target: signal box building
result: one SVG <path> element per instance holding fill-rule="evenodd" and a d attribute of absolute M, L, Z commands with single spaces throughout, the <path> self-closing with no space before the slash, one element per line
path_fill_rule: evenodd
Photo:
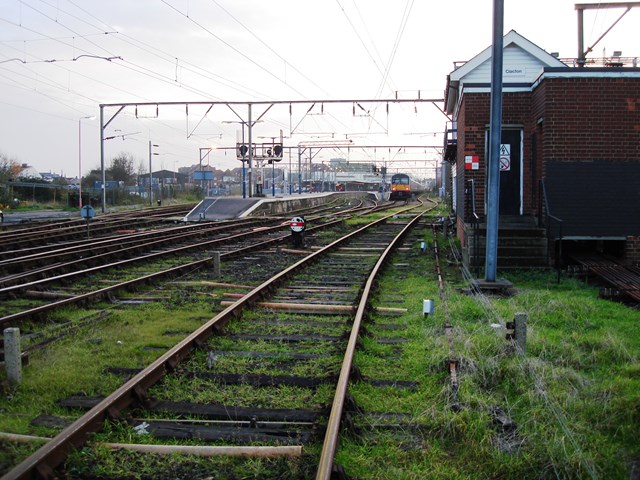
<path fill-rule="evenodd" d="M 625 66 L 617 59 L 601 67 L 577 67 L 569 66 L 512 30 L 504 37 L 503 104 L 500 161 L 500 172 L 498 269 L 548 265 L 561 243 L 565 259 L 591 249 L 606 250 L 629 263 L 640 263 L 640 68 Z M 490 113 L 491 47 L 448 74 L 444 107 L 453 120 L 447 127 L 444 159 L 451 164 L 451 189 L 459 236 L 468 265 L 484 265 L 484 219 L 487 212 L 486 192 Z M 473 232 L 476 217 L 479 229 Z"/>

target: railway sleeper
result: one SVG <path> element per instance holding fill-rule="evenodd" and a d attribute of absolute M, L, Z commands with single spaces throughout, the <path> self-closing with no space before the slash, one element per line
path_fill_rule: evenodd
<path fill-rule="evenodd" d="M 210 373 L 212 372 L 191 372 L 181 371 L 182 376 L 189 378 L 195 378 L 212 381 L 228 385 L 250 385 L 257 387 L 294 386 L 308 388 L 316 388 L 324 384 L 330 383 L 334 383 L 338 380 L 336 376 L 313 377 L 307 377 L 280 375 L 250 374 Z M 108 368 L 107 373 L 123 375 L 129 379 L 141 371 L 140 369 L 126 368 Z"/>
<path fill-rule="evenodd" d="M 197 439 L 203 441 L 222 441 L 236 444 L 249 445 L 258 442 L 269 442 L 286 445 L 296 445 L 302 443 L 309 443 L 314 439 L 318 437 L 318 433 L 312 430 L 303 430 L 268 428 L 208 426 L 204 425 L 187 425 L 169 421 L 152 421 L 140 424 L 146 426 L 145 432 L 158 439 Z"/>
<path fill-rule="evenodd" d="M 312 423 L 316 422 L 328 413 L 327 411 L 294 409 L 276 409 L 234 406 L 236 405 L 202 404 L 182 401 L 178 402 L 161 400 L 150 397 L 148 411 L 152 412 L 178 415 L 183 417 L 192 416 L 203 419 L 214 420 L 236 421 L 285 422 Z M 102 401 L 104 397 L 94 396 L 73 395 L 57 402 L 59 406 L 66 408 L 89 410 Z"/>
<path fill-rule="evenodd" d="M 299 361 L 314 360 L 331 357 L 332 355 L 328 353 L 306 353 L 284 352 L 267 352 L 245 351 L 212 351 L 213 357 L 230 356 L 235 356 L 252 358 L 256 359 L 273 358 L 284 359 L 288 361 Z"/>
<path fill-rule="evenodd" d="M 270 335 L 248 334 L 232 334 L 227 336 L 228 339 L 251 340 L 273 342 L 293 343 L 306 342 L 337 342 L 345 339 L 346 335 L 341 336 L 319 335 Z"/>

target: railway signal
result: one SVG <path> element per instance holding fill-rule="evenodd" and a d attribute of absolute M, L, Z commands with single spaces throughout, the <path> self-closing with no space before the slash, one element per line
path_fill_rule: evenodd
<path fill-rule="evenodd" d="M 238 144 L 237 149 L 237 155 L 238 159 L 244 162 L 249 150 L 248 145 L 244 144 Z"/>
<path fill-rule="evenodd" d="M 294 247 L 303 247 L 303 233 L 306 227 L 304 217 L 293 217 L 289 222 L 292 233 L 292 238 Z"/>

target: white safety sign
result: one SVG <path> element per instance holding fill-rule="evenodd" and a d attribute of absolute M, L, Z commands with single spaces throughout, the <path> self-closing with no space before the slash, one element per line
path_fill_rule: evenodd
<path fill-rule="evenodd" d="M 500 153 L 499 157 L 500 171 L 510 171 L 511 167 L 510 151 L 511 145 L 509 144 L 500 144 Z"/>

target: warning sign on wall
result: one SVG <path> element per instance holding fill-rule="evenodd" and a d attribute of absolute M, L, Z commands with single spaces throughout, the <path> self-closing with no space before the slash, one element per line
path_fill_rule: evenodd
<path fill-rule="evenodd" d="M 509 144 L 500 144 L 500 153 L 499 157 L 500 171 L 511 171 L 511 166 L 510 151 L 511 145 Z"/>
<path fill-rule="evenodd" d="M 465 170 L 479 170 L 479 156 L 465 156 Z"/>

